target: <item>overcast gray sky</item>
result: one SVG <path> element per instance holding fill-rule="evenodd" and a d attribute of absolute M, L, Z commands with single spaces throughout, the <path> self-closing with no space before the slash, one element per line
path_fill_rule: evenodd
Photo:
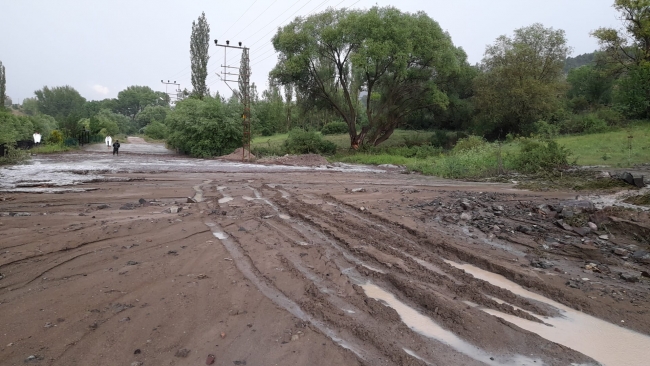
<path fill-rule="evenodd" d="M 486 46 L 503 34 L 512 34 L 513 30 L 539 21 L 547 27 L 565 30 L 574 56 L 597 49 L 597 43 L 588 33 L 602 26 L 620 28 L 612 0 L 430 0 L 426 1 L 406 0 L 188 0 L 181 1 L 159 0 L 0 0 L 0 59 L 6 68 L 7 80 L 7 93 L 17 104 L 44 86 L 71 85 L 89 100 L 116 97 L 118 92 L 131 85 L 146 85 L 156 90 L 166 90 L 160 79 L 180 82 L 182 88 L 191 89 L 189 47 L 191 24 L 204 10 L 211 28 L 211 39 L 242 41 L 251 48 L 252 79 L 260 90 L 265 89 L 268 73 L 277 61 L 270 40 L 277 28 L 298 16 L 320 11 L 330 7 L 368 8 L 374 5 L 385 6 L 391 5 L 408 12 L 423 10 L 451 34 L 453 42 L 466 51 L 472 64 L 480 62 Z M 211 44 L 208 83 L 212 93 L 218 90 L 227 95 L 231 93 L 215 74 L 223 62 L 223 51 Z M 240 54 L 229 52 L 229 63 L 238 64 Z"/>

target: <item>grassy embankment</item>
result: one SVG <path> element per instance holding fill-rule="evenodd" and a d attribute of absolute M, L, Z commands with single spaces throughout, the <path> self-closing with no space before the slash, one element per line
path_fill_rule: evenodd
<path fill-rule="evenodd" d="M 487 143 L 463 149 L 457 149 L 447 152 L 428 146 L 417 146 L 407 147 L 407 141 L 428 141 L 431 136 L 430 132 L 422 132 L 398 130 L 383 144 L 376 148 L 371 148 L 361 152 L 353 152 L 349 150 L 349 139 L 347 135 L 329 135 L 324 138 L 337 144 L 339 149 L 337 154 L 328 158 L 331 161 L 376 165 L 383 164 L 404 165 L 410 170 L 425 174 L 451 178 L 486 178 L 501 172 L 517 171 L 521 147 L 526 142 L 518 139 L 504 143 Z M 555 141 L 570 151 L 569 162 L 584 166 L 597 165 L 615 167 L 627 167 L 650 162 L 650 125 L 647 121 L 633 124 L 625 128 L 597 134 L 560 136 Z M 252 148 L 262 148 L 268 151 L 277 151 L 281 153 L 284 142 L 287 138 L 287 133 L 266 137 L 257 137 L 252 142 Z M 565 182 L 572 186 L 573 182 Z M 577 182 L 583 177 L 577 177 Z M 594 188 L 587 186 L 583 188 Z"/>

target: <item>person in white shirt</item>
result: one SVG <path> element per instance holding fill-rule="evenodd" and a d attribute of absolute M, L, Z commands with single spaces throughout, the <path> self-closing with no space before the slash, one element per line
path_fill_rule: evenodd
<path fill-rule="evenodd" d="M 111 148 L 112 144 L 112 140 L 111 136 L 106 136 L 105 141 L 108 148 L 109 149 Z"/>
<path fill-rule="evenodd" d="M 33 135 L 34 143 L 36 144 L 40 144 L 41 140 L 41 134 L 37 132 L 36 131 Z"/>

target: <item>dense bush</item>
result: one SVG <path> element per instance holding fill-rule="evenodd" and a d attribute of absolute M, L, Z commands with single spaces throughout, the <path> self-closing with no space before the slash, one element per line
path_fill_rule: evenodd
<path fill-rule="evenodd" d="M 518 171 L 524 173 L 536 173 L 542 171 L 550 171 L 568 165 L 568 159 L 570 152 L 565 148 L 559 145 L 553 140 L 542 141 L 542 142 L 529 139 L 522 139 L 521 144 L 520 151 L 512 157 L 512 165 Z"/>
<path fill-rule="evenodd" d="M 332 142 L 323 139 L 321 135 L 313 131 L 306 131 L 298 129 L 294 129 L 289 132 L 288 138 L 285 142 L 285 148 L 288 153 L 295 154 L 307 154 L 311 153 L 322 154 L 335 154 L 337 146 Z"/>
<path fill-rule="evenodd" d="M 589 113 L 585 114 L 572 115 L 571 117 L 560 122 L 558 125 L 560 133 L 565 134 L 590 133 L 596 133 L 605 132 L 610 129 L 606 120 L 599 117 L 598 113 Z M 611 116 L 607 115 L 606 117 L 610 118 Z"/>
<path fill-rule="evenodd" d="M 478 148 L 487 144 L 486 140 L 484 138 L 479 136 L 472 135 L 465 138 L 459 139 L 453 149 L 454 152 L 466 151 Z"/>
<path fill-rule="evenodd" d="M 164 139 L 168 136 L 168 131 L 167 126 L 162 123 L 157 121 L 154 121 L 149 123 L 145 128 L 144 126 L 144 131 L 145 135 L 153 139 L 160 140 Z"/>
<path fill-rule="evenodd" d="M 202 100 L 191 98 L 179 102 L 174 110 L 167 115 L 166 124 L 169 130 L 167 143 L 170 147 L 175 148 L 184 153 L 197 157 L 209 157 L 227 154 L 241 146 L 242 136 L 242 129 L 239 120 L 239 106 L 230 106 L 217 98 L 206 97 Z"/>
<path fill-rule="evenodd" d="M 534 135 L 547 139 L 552 139 L 556 137 L 559 133 L 560 129 L 557 125 L 551 124 L 543 120 L 539 120 L 534 125 L 534 131 L 535 129 Z"/>
<path fill-rule="evenodd" d="M 335 122 L 331 122 L 324 125 L 321 130 L 321 134 L 323 135 L 344 134 L 348 133 L 348 126 L 345 122 L 339 121 Z"/>
<path fill-rule="evenodd" d="M 60 131 L 56 130 L 51 131 L 51 132 L 49 136 L 47 136 L 46 141 L 49 144 L 59 144 L 63 143 L 63 135 Z"/>

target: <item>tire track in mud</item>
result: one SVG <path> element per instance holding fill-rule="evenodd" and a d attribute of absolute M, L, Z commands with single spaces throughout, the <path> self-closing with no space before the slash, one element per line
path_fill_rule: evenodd
<path fill-rule="evenodd" d="M 441 249 L 433 246 L 437 254 L 425 251 L 436 257 L 437 267 L 431 268 L 432 264 L 425 265 L 400 249 L 379 242 L 395 243 L 395 236 L 405 250 L 423 252 L 422 240 L 425 236 L 400 225 L 397 235 L 383 225 L 368 219 L 359 220 L 367 224 L 360 227 L 320 209 L 319 205 L 311 205 L 293 202 L 283 193 L 283 199 L 287 202 L 278 202 L 279 206 L 301 220 L 310 224 L 333 239 L 364 260 L 387 269 L 384 274 L 373 274 L 374 277 L 387 284 L 397 293 L 419 307 L 429 317 L 440 320 L 449 325 L 450 320 L 453 329 L 467 339 L 472 339 L 475 322 L 466 319 L 483 319 L 501 327 L 503 331 L 512 331 L 544 343 L 549 342 L 534 334 L 523 332 L 498 318 L 487 317 L 474 313 L 469 316 L 457 305 L 456 296 L 452 299 L 430 283 L 446 282 L 444 290 L 478 302 L 486 308 L 490 308 L 536 322 L 543 322 L 533 314 L 549 316 L 546 304 L 535 304 L 508 291 L 476 278 L 445 263 L 443 258 L 438 258 Z M 553 360 L 552 353 L 568 352 L 563 346 L 550 344 L 540 355 L 549 360 Z M 535 363 L 535 360 L 515 356 L 516 360 L 501 357 L 495 364 L 507 364 L 511 362 Z M 419 267 L 415 273 L 406 266 L 386 264 L 386 256 L 400 259 L 412 267 Z M 360 238 L 370 238 L 372 250 L 357 250 L 360 245 L 368 245 Z M 516 347 L 506 346 L 507 351 L 519 348 L 515 340 L 519 337 L 511 335 L 511 341 Z M 457 286 L 454 275 L 468 284 L 462 286 Z M 391 226 L 396 224 L 383 219 L 378 221 Z M 362 236 L 356 237 L 350 233 L 363 232 Z M 519 354 L 526 354 L 530 350 L 520 349 Z M 508 302 L 518 303 L 523 310 Z M 448 276 L 446 272 L 452 272 L 453 276 Z M 427 247 L 432 245 L 427 239 Z M 584 358 L 576 354 L 576 359 Z M 333 206 L 337 203 L 326 202 Z M 432 273 L 438 277 L 431 278 Z M 508 301 L 499 300 L 506 297 Z M 445 269 L 441 275 L 441 268 Z"/>
<path fill-rule="evenodd" d="M 321 221 L 328 214 L 317 210 L 311 211 L 294 202 L 289 194 L 275 190 L 269 199 L 253 187 L 244 187 L 253 191 L 255 198 L 275 210 L 277 217 L 266 214 L 263 220 L 258 217 L 241 218 L 241 209 L 238 222 L 253 221 L 265 228 L 265 232 L 260 234 L 261 238 L 242 237 L 247 230 L 242 226 L 232 225 L 224 228 L 231 237 L 237 237 L 239 247 L 243 248 L 243 242 L 253 242 L 269 246 L 267 229 L 279 234 L 283 241 L 291 243 L 291 247 L 318 251 L 318 260 L 335 263 L 339 276 L 347 277 L 355 293 L 342 300 L 340 295 L 315 267 L 305 263 L 302 255 L 290 254 L 291 248 L 278 249 L 274 257 L 281 266 L 288 267 L 294 278 L 306 283 L 305 296 L 295 295 L 272 275 L 259 273 L 267 283 L 271 283 L 288 297 L 294 298 L 303 309 L 336 329 L 347 329 L 365 342 L 369 342 L 396 364 L 447 364 L 453 359 L 455 364 L 492 364 L 497 365 L 518 364 L 535 364 L 534 360 L 507 352 L 493 360 L 487 353 L 464 341 L 459 341 L 466 352 L 450 349 L 450 344 L 458 341 L 431 342 L 431 338 L 408 327 L 394 310 L 369 297 L 359 285 L 371 283 L 383 284 L 420 309 L 431 318 L 451 322 L 461 334 L 472 334 L 471 328 L 488 324 L 505 328 L 512 339 L 521 337 L 521 331 L 479 311 L 473 312 L 470 318 L 477 318 L 481 321 L 465 321 L 469 307 L 445 294 L 435 284 L 441 285 L 439 276 L 454 284 L 449 277 L 428 269 L 390 246 L 364 251 L 349 243 L 351 239 L 340 232 L 358 231 L 359 227 L 350 228 L 331 226 Z M 503 312 L 510 312 L 529 320 L 536 319 L 527 313 L 510 305 L 479 294 L 482 301 Z M 401 277 L 412 275 L 410 267 L 418 267 L 418 272 L 425 273 L 423 280 L 416 280 Z M 552 359 L 552 354 L 558 352 L 568 353 L 566 349 L 550 344 L 548 359 Z M 365 315 L 355 315 L 357 310 L 379 318 L 379 322 L 364 322 Z M 525 301 L 522 307 L 533 308 L 534 312 L 545 314 L 543 310 Z M 262 260 L 247 252 L 246 257 L 255 265 Z M 397 260 L 394 266 L 388 266 L 384 263 L 387 258 Z M 439 259 L 439 267 L 455 270 Z M 459 278 L 474 278 L 461 271 Z M 374 232 L 375 236 L 385 239 L 386 235 Z M 446 332 L 449 339 L 455 337 L 452 332 Z M 412 243 L 417 243 L 419 238 L 409 239 Z M 530 351 L 521 349 L 520 355 Z M 394 273 L 398 267 L 403 273 Z M 241 197 L 250 203 L 251 198 Z M 413 346 L 417 353 L 406 346 Z M 543 342 L 539 337 L 528 335 Z M 371 225 L 382 226 L 378 222 Z M 346 303 L 356 307 L 346 307 Z M 289 211 L 293 217 L 284 213 Z"/>

